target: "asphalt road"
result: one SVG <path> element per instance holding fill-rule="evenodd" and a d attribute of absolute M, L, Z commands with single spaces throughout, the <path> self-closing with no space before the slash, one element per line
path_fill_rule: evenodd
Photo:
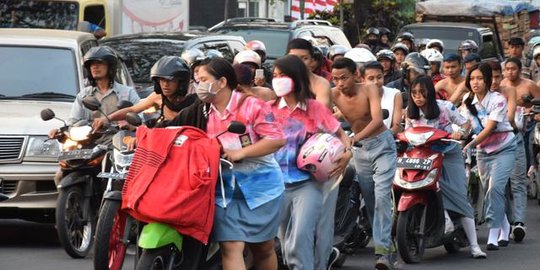
<path fill-rule="evenodd" d="M 93 268 L 91 259 L 71 259 L 60 246 L 56 237 L 56 232 L 53 226 L 13 220 L 0 221 L 0 270 L 7 269 L 42 270 L 89 270 Z M 470 269 L 479 270 L 483 269 L 498 270 L 522 270 L 540 269 L 540 208 L 535 201 L 529 201 L 528 212 L 527 236 L 523 242 L 518 244 L 512 242 L 509 246 L 498 251 L 489 251 L 487 260 L 475 260 L 471 258 L 467 248 L 456 254 L 447 254 L 443 247 L 425 251 L 424 259 L 420 264 L 408 265 L 400 261 L 399 269 L 414 269 L 461 270 Z M 359 269 L 373 269 L 374 263 L 373 248 L 369 246 L 361 250 L 354 256 L 349 257 L 342 269 L 346 270 Z M 484 250 L 487 239 L 487 229 L 484 225 L 479 228 L 479 240 Z M 128 256 L 123 269 L 133 269 L 133 256 Z"/>

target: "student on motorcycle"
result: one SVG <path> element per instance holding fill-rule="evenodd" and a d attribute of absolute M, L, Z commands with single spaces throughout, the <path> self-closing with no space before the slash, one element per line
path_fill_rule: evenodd
<path fill-rule="evenodd" d="M 424 75 L 418 77 L 412 82 L 409 100 L 411 100 L 407 108 L 406 128 L 420 126 L 428 126 L 447 131 L 452 134 L 452 139 L 460 139 L 467 134 L 470 127 L 470 122 L 460 114 L 454 105 L 450 102 L 442 100 L 437 100 L 435 90 L 431 78 Z M 468 200 L 466 179 L 464 161 L 460 145 L 453 142 L 445 146 L 437 146 L 444 155 L 442 173 L 442 177 L 439 182 L 443 197 L 443 202 L 445 210 L 445 216 L 449 219 L 446 209 L 455 212 L 462 216 L 460 219 L 470 244 L 471 255 L 475 258 L 486 258 L 486 254 L 481 249 L 478 244 L 477 239 L 474 217 L 474 211 Z M 452 124 L 460 126 L 460 131 L 454 132 L 452 128 Z"/>
<path fill-rule="evenodd" d="M 236 90 L 245 94 L 246 95 L 251 95 L 256 97 L 264 101 L 268 101 L 273 100 L 276 98 L 275 92 L 273 90 L 266 87 L 254 86 L 254 74 L 249 66 L 242 64 L 236 64 L 232 67 L 234 67 L 235 72 L 238 83 Z"/>
<path fill-rule="evenodd" d="M 309 89 L 308 69 L 298 57 L 290 55 L 280 58 L 274 62 L 273 87 L 278 99 L 270 103 L 277 122 L 284 130 L 287 141 L 286 145 L 274 154 L 283 172 L 285 184 L 285 196 L 279 232 L 285 263 L 292 269 L 327 269 L 327 263 L 332 251 L 333 221 L 337 196 L 337 189 L 334 195 L 329 194 L 333 199 L 325 198 L 326 185 L 331 185 L 335 181 L 328 181 L 341 174 L 352 156 L 350 141 L 329 109 L 314 99 L 314 95 Z M 306 142 L 309 136 L 321 132 L 337 135 L 343 144 L 349 148 L 345 153 L 339 153 L 336 165 L 329 173 L 330 179 L 320 179 L 301 169 L 297 163 L 297 159 L 302 144 Z M 321 219 L 330 219 L 325 228 L 317 227 Z M 335 206 L 323 212 L 326 203 Z M 324 246 L 320 245 L 322 241 L 326 242 Z"/>
<path fill-rule="evenodd" d="M 279 166 L 272 154 L 283 146 L 285 142 L 281 128 L 279 127 L 269 106 L 261 100 L 234 90 L 237 86 L 236 74 L 232 65 L 223 58 L 215 58 L 201 62 L 199 73 L 200 82 L 196 92 L 201 101 L 184 110 L 171 124 L 193 124 L 205 130 L 213 138 L 226 129 L 230 121 L 239 121 L 245 124 L 247 129 L 244 135 L 225 133 L 218 138 L 224 148 L 224 157 L 232 162 L 236 162 L 232 171 L 233 179 L 224 177 L 224 195 L 220 188 L 216 188 L 216 206 L 213 233 L 213 239 L 220 243 L 224 270 L 244 269 L 243 252 L 246 245 L 252 250 L 256 269 L 277 269 L 277 260 L 274 248 L 274 239 L 277 233 L 284 188 L 282 174 Z"/>
<path fill-rule="evenodd" d="M 421 55 L 425 57 L 429 62 L 431 66 L 431 75 L 432 81 L 434 85 L 441 80 L 445 78 L 444 77 L 441 73 L 442 64 L 444 56 L 436 49 L 430 48 L 428 48 L 421 52 Z"/>
<path fill-rule="evenodd" d="M 505 190 L 514 165 L 516 154 L 516 142 L 512 127 L 507 118 L 507 101 L 502 94 L 490 90 L 492 81 L 492 71 L 489 64 L 483 63 L 472 67 L 466 78 L 466 85 L 471 91 L 464 101 L 465 107 L 464 113 L 472 124 L 472 132 L 477 136 L 464 147 L 464 152 L 476 147 L 477 153 L 477 161 L 481 179 L 484 183 L 488 180 L 488 189 L 486 193 L 486 221 L 490 230 L 487 245 L 487 250 L 499 250 L 498 240 L 500 232 L 504 222 L 506 201 L 505 196 Z"/>
<path fill-rule="evenodd" d="M 171 120 L 184 108 L 192 104 L 196 98 L 195 94 L 187 95 L 190 78 L 190 69 L 183 59 L 177 56 L 164 56 L 156 62 L 151 69 L 150 76 L 154 84 L 154 92 L 138 103 L 130 107 L 119 110 L 108 116 L 110 120 L 123 120 L 128 112 L 139 113 L 152 107 L 156 107 L 160 108 L 160 116 L 157 120 L 157 123 L 167 120 Z M 95 120 L 95 126 L 101 126 L 108 120 L 103 117 Z"/>
<path fill-rule="evenodd" d="M 398 70 L 401 68 L 401 64 L 409 53 L 410 52 L 408 48 L 405 44 L 401 43 L 396 43 L 391 49 L 395 56 L 395 65 Z"/>
<path fill-rule="evenodd" d="M 396 61 L 396 58 L 394 54 L 391 50 L 385 49 L 379 51 L 376 55 L 377 61 L 383 66 L 384 74 L 384 84 L 386 84 L 393 81 L 398 79 L 401 78 L 401 74 L 398 69 L 397 70 L 395 65 Z"/>
<path fill-rule="evenodd" d="M 82 103 L 83 98 L 89 96 L 95 96 L 101 103 L 101 110 L 107 115 L 117 110 L 118 103 L 123 100 L 127 100 L 134 104 L 139 103 L 139 97 L 134 89 L 115 82 L 114 78 L 116 73 L 118 60 L 116 54 L 107 46 L 92 47 L 83 57 L 84 63 L 84 67 L 88 75 L 88 79 L 91 85 L 85 87 L 82 91 L 78 93 L 72 107 L 70 117 L 67 123 L 72 124 L 80 120 L 91 120 L 99 117 L 103 117 L 100 112 L 93 112 L 85 108 Z M 49 132 L 49 137 L 53 138 L 57 134 L 58 130 L 54 129 Z M 95 130 L 99 127 L 96 122 L 93 126 Z"/>

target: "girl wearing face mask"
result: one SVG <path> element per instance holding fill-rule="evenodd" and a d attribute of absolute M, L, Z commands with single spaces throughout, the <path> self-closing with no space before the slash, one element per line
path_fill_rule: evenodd
<path fill-rule="evenodd" d="M 218 138 L 224 150 L 224 157 L 235 163 L 232 171 L 223 171 L 223 182 L 216 187 L 216 206 L 213 233 L 213 239 L 219 242 L 222 254 L 223 268 L 232 270 L 246 269 L 243 259 L 243 253 L 246 242 L 253 254 L 256 269 L 277 269 L 277 261 L 274 249 L 274 239 L 277 234 L 283 192 L 284 188 L 282 174 L 277 163 L 272 154 L 284 145 L 283 134 L 269 106 L 261 100 L 232 90 L 237 87 L 237 79 L 232 65 L 220 57 L 201 63 L 198 73 L 200 80 L 196 93 L 203 104 L 193 105 L 203 110 L 202 115 L 207 119 L 206 130 L 209 136 L 216 136 L 227 129 L 228 124 L 232 121 L 238 121 L 246 124 L 246 133 L 241 135 L 226 132 Z"/>
<path fill-rule="evenodd" d="M 447 145 L 436 146 L 437 150 L 443 152 L 444 156 L 442 172 L 442 177 L 439 183 L 442 191 L 444 208 L 447 219 L 447 230 L 451 231 L 452 223 L 446 209 L 462 215 L 460 219 L 470 244 L 471 255 L 475 258 L 485 258 L 486 254 L 481 249 L 478 244 L 477 239 L 474 217 L 474 211 L 468 200 L 466 179 L 464 161 L 460 145 L 457 143 L 451 143 Z M 453 139 L 460 139 L 470 128 L 470 122 L 458 112 L 457 108 L 450 102 L 436 99 L 436 93 L 431 78 L 424 75 L 422 75 L 414 80 L 411 85 L 411 90 L 409 94 L 409 105 L 407 109 L 406 128 L 421 126 L 427 126 L 436 128 L 451 133 Z M 461 127 L 460 131 L 453 132 L 452 123 Z"/>
<path fill-rule="evenodd" d="M 489 64 L 481 63 L 473 66 L 467 74 L 465 84 L 467 88 L 471 90 L 464 102 L 467 116 L 472 124 L 472 130 L 476 137 L 463 149 L 476 148 L 478 168 L 482 182 L 488 187 L 486 194 L 486 220 L 489 230 L 487 250 L 499 250 L 499 244 L 504 245 L 508 243 L 509 228 L 505 228 L 505 209 L 506 205 L 505 190 L 514 165 L 516 154 L 516 139 L 507 117 L 507 101 L 502 94 L 490 90 L 492 82 L 492 71 Z M 503 234 L 506 239 L 499 239 L 502 230 L 507 232 Z"/>
<path fill-rule="evenodd" d="M 309 173 L 298 168 L 296 162 L 299 150 L 310 134 L 321 132 L 336 134 L 347 148 L 346 152 L 341 156 L 335 168 L 332 172 L 332 176 L 340 175 L 352 156 L 350 149 L 351 142 L 340 127 L 339 123 L 328 108 L 314 99 L 314 95 L 310 92 L 308 72 L 303 62 L 296 56 L 288 55 L 275 61 L 272 84 L 278 99 L 270 102 L 277 124 L 283 128 L 287 141 L 286 145 L 274 154 L 283 172 L 285 183 L 285 196 L 279 233 L 285 262 L 290 269 L 327 269 L 327 262 L 332 251 L 333 221 L 328 224 L 327 228 L 317 228 L 321 219 L 333 220 L 336 203 L 333 199 L 333 208 L 325 209 L 324 195 L 325 185 L 331 185 L 335 181 L 328 181 L 324 183 L 314 181 Z M 332 205 L 332 200 L 326 199 L 328 205 Z M 326 235 L 329 239 L 323 240 Z M 327 242 L 325 246 L 322 242 Z"/>

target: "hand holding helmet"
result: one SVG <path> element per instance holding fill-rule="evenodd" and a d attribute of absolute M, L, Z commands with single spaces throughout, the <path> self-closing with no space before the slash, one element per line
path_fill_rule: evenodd
<path fill-rule="evenodd" d="M 297 158 L 297 164 L 298 168 L 310 172 L 316 181 L 323 182 L 328 180 L 333 176 L 342 171 L 344 167 L 342 163 L 349 160 L 344 155 L 345 147 L 339 139 L 332 134 L 324 133 L 317 133 L 308 138 L 301 148 Z"/>

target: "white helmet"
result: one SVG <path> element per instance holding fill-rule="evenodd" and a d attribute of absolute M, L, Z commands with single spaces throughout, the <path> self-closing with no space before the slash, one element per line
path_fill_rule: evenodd
<path fill-rule="evenodd" d="M 443 52 L 444 48 L 444 44 L 442 40 L 438 39 L 432 39 L 427 43 L 426 47 L 427 49 L 435 47 L 439 47 L 441 53 Z"/>
<path fill-rule="evenodd" d="M 533 50 L 533 60 L 536 59 L 537 56 L 540 55 L 540 46 L 536 46 Z"/>
<path fill-rule="evenodd" d="M 233 63 L 233 65 L 237 64 L 252 63 L 256 65 L 260 68 L 261 66 L 261 59 L 259 55 L 255 51 L 249 50 L 245 50 L 240 52 L 235 56 Z"/>
<path fill-rule="evenodd" d="M 442 63 L 444 58 L 442 54 L 436 49 L 432 48 L 430 48 L 422 51 L 420 54 L 427 59 L 430 63 L 433 62 L 437 62 Z"/>
<path fill-rule="evenodd" d="M 377 61 L 377 59 L 373 54 L 372 52 L 364 48 L 353 48 L 346 53 L 345 53 L 344 57 L 348 58 L 352 60 L 356 63 L 359 64 L 363 64 L 368 62 Z"/>

